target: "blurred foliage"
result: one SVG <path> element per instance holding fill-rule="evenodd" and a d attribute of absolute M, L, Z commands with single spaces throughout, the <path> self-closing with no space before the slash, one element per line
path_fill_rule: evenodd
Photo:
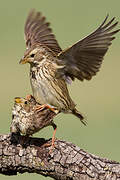
<path fill-rule="evenodd" d="M 0 108 L 1 112 L 0 117 L 1 121 L 0 128 L 0 133 L 9 133 L 9 128 L 11 120 L 11 112 L 14 97 L 19 96 L 24 96 L 31 93 L 31 89 L 29 81 L 29 67 L 20 65 L 18 63 L 23 54 L 25 49 L 24 34 L 23 32 L 25 19 L 30 9 L 34 8 L 42 12 L 52 24 L 53 31 L 55 34 L 62 48 L 66 48 L 85 36 L 98 27 L 108 13 L 109 13 L 111 19 L 114 15 L 118 21 L 120 17 L 119 9 L 120 5 L 120 1 L 98 1 L 94 0 L 90 1 L 85 0 L 83 1 L 63 0 L 59 1 L 53 0 L 33 0 L 19 1 L 13 0 L 9 1 L 5 0 L 1 0 L 0 11 L 0 23 L 1 21 L 0 32 L 1 36 L 0 47 L 1 52 L 0 55 L 0 101 L 1 99 Z M 100 156 L 120 161 L 119 151 L 120 152 L 119 134 L 120 120 L 120 85 L 119 81 L 120 73 L 119 66 L 120 68 L 120 32 L 116 37 L 106 56 L 100 72 L 89 82 L 86 81 L 82 83 L 76 80 L 69 88 L 72 97 L 77 105 L 77 108 L 86 115 L 88 123 L 88 127 L 83 127 L 77 118 L 71 115 L 62 114 L 57 117 L 55 121 L 58 126 L 57 134 L 57 138 L 63 139 L 72 142 L 90 152 Z M 16 180 L 30 178 L 28 179 L 33 179 L 33 175 L 36 179 L 52 179 L 50 178 L 45 178 L 41 176 L 33 174 L 29 174 L 25 174 L 11 177 L 0 175 L 3 180 Z M 51 127 L 47 127 L 35 135 L 35 136 L 48 138 L 52 136 L 53 131 Z M 118 25 L 119 29 L 120 25 Z"/>

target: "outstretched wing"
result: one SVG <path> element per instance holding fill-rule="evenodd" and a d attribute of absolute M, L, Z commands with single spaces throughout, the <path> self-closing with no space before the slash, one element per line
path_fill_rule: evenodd
<path fill-rule="evenodd" d="M 120 29 L 113 31 L 112 31 L 116 26 L 118 23 L 119 22 L 111 23 L 113 22 L 115 18 L 114 18 L 107 23 L 106 23 L 108 16 L 107 16 L 104 21 L 101 25 L 99 25 L 101 26 L 88 36 L 78 42 L 71 47 L 64 51 L 58 54 L 58 59 L 59 59 L 57 63 L 60 65 L 63 65 L 64 67 L 60 69 L 58 69 L 57 75 L 60 76 L 71 77 L 73 81 L 75 77 L 76 78 L 82 81 L 85 79 L 90 80 L 99 70 L 103 60 L 103 58 L 107 51 L 109 46 L 111 45 L 111 41 L 116 38 L 114 36 Z"/>
<path fill-rule="evenodd" d="M 57 54 L 62 51 L 61 50 L 61 49 L 56 39 L 55 38 L 54 33 L 53 35 L 52 30 L 53 29 L 49 28 L 50 23 L 46 22 L 46 18 L 43 16 L 42 16 L 40 12 L 36 12 L 35 10 L 31 10 L 27 18 L 25 25 L 24 31 L 25 35 L 26 43 L 27 48 L 30 48 L 33 44 L 38 43 L 41 45 L 42 45 L 46 46 Z"/>

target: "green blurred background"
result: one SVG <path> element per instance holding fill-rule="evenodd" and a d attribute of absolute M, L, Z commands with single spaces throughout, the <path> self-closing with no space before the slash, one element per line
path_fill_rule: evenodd
<path fill-rule="evenodd" d="M 13 100 L 15 96 L 24 96 L 31 93 L 31 89 L 29 81 L 29 66 L 27 65 L 22 66 L 18 63 L 23 54 L 25 49 L 24 34 L 23 32 L 25 19 L 30 9 L 35 8 L 43 13 L 52 24 L 53 31 L 55 34 L 62 48 L 65 48 L 71 45 L 91 32 L 104 20 L 105 16 L 109 13 L 111 19 L 114 15 L 120 21 L 120 1 L 104 0 L 99 1 L 95 0 L 90 1 L 84 0 L 85 1 L 77 0 L 76 1 L 70 0 L 63 0 L 59 1 L 55 0 L 33 0 L 19 1 L 13 0 L 9 1 L 5 0 L 1 0 L 0 11 L 0 55 L 0 101 L 1 99 L 0 108 L 0 117 L 1 121 L 0 128 L 0 133 L 9 133 L 9 129 L 11 120 L 11 111 L 13 104 Z M 78 109 L 86 115 L 88 123 L 88 127 L 84 127 L 77 118 L 71 115 L 60 114 L 55 120 L 55 121 L 58 126 L 56 137 L 68 141 L 72 142 L 86 150 L 97 155 L 120 161 L 120 108 L 120 85 L 119 81 L 120 73 L 120 33 L 116 35 L 116 39 L 105 57 L 105 60 L 102 66 L 100 73 L 90 81 L 86 81 L 82 83 L 76 80 L 69 88 L 72 97 L 76 103 Z M 29 178 L 29 180 L 33 179 L 33 175 L 36 180 L 41 179 L 50 179 L 52 178 L 47 178 L 34 174 L 28 174 L 26 173 L 22 175 L 18 174 L 17 176 L 11 177 L 0 175 L 0 179 L 7 180 L 18 180 L 22 178 L 25 179 Z M 52 136 L 53 130 L 51 127 L 47 127 L 34 136 L 49 138 Z M 119 29 L 120 25 L 118 25 Z"/>

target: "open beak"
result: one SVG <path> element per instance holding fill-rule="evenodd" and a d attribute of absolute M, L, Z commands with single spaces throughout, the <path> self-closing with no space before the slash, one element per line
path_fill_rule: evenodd
<path fill-rule="evenodd" d="M 23 57 L 19 62 L 19 64 L 24 64 L 28 63 L 28 59 Z"/>
<path fill-rule="evenodd" d="M 20 97 L 15 97 L 14 101 L 16 102 L 14 103 L 21 103 L 22 101 Z"/>

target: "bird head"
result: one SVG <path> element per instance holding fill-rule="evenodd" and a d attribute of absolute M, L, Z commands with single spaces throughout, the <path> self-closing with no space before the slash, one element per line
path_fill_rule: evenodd
<path fill-rule="evenodd" d="M 18 107 L 22 107 L 22 109 L 23 109 L 27 112 L 28 112 L 33 109 L 36 104 L 36 102 L 33 96 L 30 96 L 29 100 L 26 96 L 26 98 L 20 97 L 15 97 L 14 100 L 16 106 Z"/>
<path fill-rule="evenodd" d="M 29 104 L 28 100 L 24 99 L 26 98 L 19 97 L 15 97 L 14 102 L 15 100 L 15 103 L 22 106 L 27 105 Z"/>
<path fill-rule="evenodd" d="M 21 107 L 23 111 L 24 110 L 26 112 L 30 112 L 30 109 L 34 106 L 29 102 L 30 101 L 26 99 L 21 97 L 15 97 L 15 100 L 14 98 L 16 109 L 18 106 L 18 110 L 20 108 L 21 110 Z"/>
<path fill-rule="evenodd" d="M 32 64 L 36 63 L 36 57 L 39 51 L 39 50 L 36 46 L 35 48 L 31 48 L 26 50 L 23 57 L 20 61 L 19 63 L 21 64 L 25 64 L 28 63 Z"/>

